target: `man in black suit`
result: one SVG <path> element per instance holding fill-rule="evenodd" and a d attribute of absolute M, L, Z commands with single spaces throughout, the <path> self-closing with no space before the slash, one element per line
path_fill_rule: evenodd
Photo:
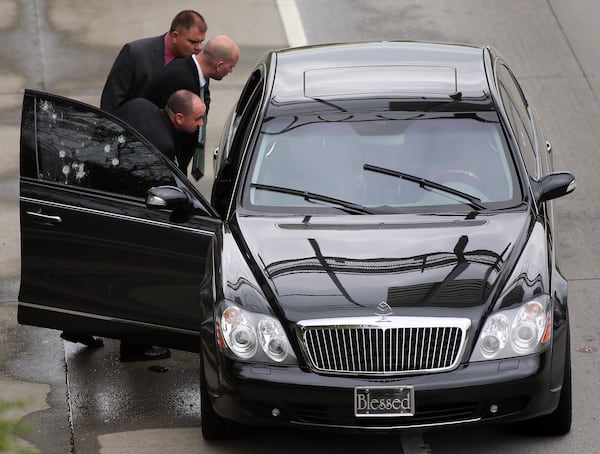
<path fill-rule="evenodd" d="M 164 105 L 170 94 L 179 89 L 187 89 L 200 95 L 206 104 L 207 114 L 210 106 L 209 79 L 220 80 L 232 72 L 239 59 L 240 54 L 239 47 L 230 37 L 223 35 L 217 35 L 208 40 L 200 53 L 184 59 L 176 59 L 157 73 L 146 89 L 144 96 L 155 104 L 160 107 Z M 204 148 L 205 126 L 194 135 L 180 135 L 177 145 L 177 157 L 180 169 L 186 174 L 190 162 L 193 156 L 200 164 L 204 162 L 203 154 Z M 197 180 L 202 174 L 195 173 L 194 170 L 201 170 L 195 165 L 191 173 Z M 193 153 L 202 153 L 202 157 L 197 160 Z"/>
<path fill-rule="evenodd" d="M 176 163 L 175 143 L 179 134 L 191 135 L 197 132 L 198 128 L 202 126 L 206 110 L 206 106 L 198 95 L 188 90 L 178 90 L 171 94 L 165 104 L 164 109 L 160 108 L 145 98 L 138 98 L 125 102 L 115 111 L 115 115 L 123 120 L 143 135 L 160 151 Z"/>
<path fill-rule="evenodd" d="M 138 40 L 125 44 L 114 62 L 106 81 L 101 97 L 100 108 L 112 113 L 121 105 L 128 100 L 143 96 L 147 85 L 160 70 L 176 58 L 187 57 L 200 52 L 207 30 L 207 26 L 203 17 L 198 12 L 191 10 L 184 10 L 177 14 L 173 20 L 169 31 L 163 35 Z"/>
<path fill-rule="evenodd" d="M 138 98 L 125 102 L 115 111 L 116 115 L 143 135 L 160 151 L 171 159 L 175 159 L 175 140 L 178 134 L 192 134 L 203 124 L 203 120 L 206 110 L 205 104 L 197 94 L 187 90 L 178 90 L 171 95 L 167 101 L 163 110 L 145 98 Z M 132 361 L 157 360 L 170 357 L 170 349 L 139 343 L 122 341 L 120 345 L 120 360 L 125 362 Z M 91 335 L 84 335 L 72 332 L 63 332 L 60 337 L 70 342 L 81 343 L 91 348 L 98 348 L 104 345 L 102 339 L 96 338 Z"/>
<path fill-rule="evenodd" d="M 172 93 L 166 103 L 163 110 L 143 97 L 128 101 L 118 108 L 115 114 L 142 134 L 158 149 L 164 154 L 172 159 L 175 159 L 175 142 L 178 134 L 192 134 L 203 124 L 203 120 L 206 110 L 205 104 L 197 94 L 187 90 L 179 90 Z M 124 362 L 161 359 L 167 358 L 171 355 L 168 349 L 145 344 L 121 341 L 120 348 L 120 360 Z"/>

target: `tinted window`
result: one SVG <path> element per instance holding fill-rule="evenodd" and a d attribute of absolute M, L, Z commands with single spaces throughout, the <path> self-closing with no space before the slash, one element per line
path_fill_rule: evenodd
<path fill-rule="evenodd" d="M 222 137 L 221 153 L 224 155 L 219 158 L 219 168 L 215 169 L 216 177 L 211 196 L 211 204 L 224 216 L 231 196 L 238 169 L 246 143 L 253 129 L 260 106 L 261 99 L 264 88 L 264 82 L 261 71 L 256 69 L 244 88 L 234 111 L 231 116 L 226 136 Z"/>
<path fill-rule="evenodd" d="M 498 82 L 500 94 L 510 123 L 516 136 L 521 153 L 523 159 L 528 172 L 531 176 L 536 177 L 537 172 L 535 148 L 536 146 L 534 130 L 527 107 L 527 102 L 520 87 L 512 75 L 506 67 L 500 65 L 498 68 Z"/>
<path fill-rule="evenodd" d="M 255 184 L 288 188 L 315 193 L 369 207 L 386 206 L 407 209 L 460 204 L 456 198 L 403 179 L 367 170 L 363 166 L 370 165 L 401 172 L 445 185 L 478 198 L 488 206 L 511 203 L 520 199 L 520 192 L 499 121 L 495 112 L 429 114 L 424 112 L 375 112 L 369 113 L 335 115 L 327 114 L 270 118 L 264 124 L 255 151 L 254 161 L 249 176 L 250 184 L 245 193 L 247 205 L 258 207 L 281 207 L 285 210 L 300 208 L 322 209 L 328 204 L 264 188 L 257 188 Z"/>
<path fill-rule="evenodd" d="M 176 185 L 174 178 L 163 157 L 139 137 L 127 131 L 121 125 L 82 106 L 58 100 L 44 100 L 38 99 L 36 103 L 36 142 L 38 154 L 38 178 L 77 187 L 124 195 L 143 199 L 150 187 L 164 185 Z"/>
<path fill-rule="evenodd" d="M 256 114 L 260 105 L 261 94 L 264 87 L 263 79 L 260 70 L 256 70 L 249 79 L 240 97 L 236 110 L 231 130 L 233 137 L 233 142 L 229 145 L 234 148 L 240 148 L 241 143 L 246 136 L 250 133 L 249 128 L 252 119 Z"/>

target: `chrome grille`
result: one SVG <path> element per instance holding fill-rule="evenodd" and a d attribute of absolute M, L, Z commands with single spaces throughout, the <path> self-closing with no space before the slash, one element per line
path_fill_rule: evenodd
<path fill-rule="evenodd" d="M 367 317 L 358 319 L 354 318 L 315 320 L 298 322 L 299 336 L 309 365 L 316 371 L 328 373 L 347 374 L 393 375 L 428 372 L 441 372 L 455 369 L 462 355 L 470 323 L 469 319 L 447 318 L 392 317 Z"/>

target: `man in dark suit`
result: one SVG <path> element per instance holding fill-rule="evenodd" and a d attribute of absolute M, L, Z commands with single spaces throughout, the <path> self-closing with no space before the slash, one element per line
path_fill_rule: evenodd
<path fill-rule="evenodd" d="M 171 94 L 165 104 L 164 110 L 145 98 L 138 98 L 125 102 L 115 111 L 115 115 L 123 120 L 143 135 L 160 151 L 176 163 L 176 141 L 179 134 L 191 135 L 197 132 L 198 128 L 202 126 L 206 110 L 206 106 L 198 95 L 188 90 L 178 90 Z"/>
<path fill-rule="evenodd" d="M 185 89 L 195 92 L 203 98 L 208 112 L 210 105 L 209 79 L 220 80 L 232 72 L 239 59 L 240 54 L 239 47 L 230 37 L 223 35 L 218 35 L 208 40 L 200 53 L 184 59 L 177 59 L 159 71 L 147 87 L 144 96 L 158 106 L 163 106 L 170 94 L 179 89 Z M 193 156 L 201 165 L 204 161 L 205 126 L 194 135 L 180 135 L 177 145 L 177 157 L 180 169 L 186 174 L 190 162 Z M 204 170 L 195 165 L 192 174 L 196 179 L 200 178 Z M 197 160 L 193 153 L 201 153 L 202 157 Z M 194 173 L 197 169 L 201 173 Z M 203 122 L 206 124 L 206 117 Z"/>
<path fill-rule="evenodd" d="M 207 26 L 203 17 L 198 12 L 191 10 L 184 10 L 177 14 L 173 20 L 169 31 L 163 35 L 138 40 L 125 44 L 114 62 L 106 81 L 101 97 L 100 108 L 112 113 L 121 105 L 128 100 L 143 96 L 147 85 L 160 70 L 176 58 L 187 57 L 200 52 L 207 30 Z"/>
<path fill-rule="evenodd" d="M 175 159 L 175 140 L 178 134 L 192 134 L 203 124 L 203 120 L 206 110 L 205 104 L 197 94 L 187 90 L 178 90 L 171 95 L 167 101 L 163 110 L 145 98 L 138 98 L 125 102 L 115 111 L 116 115 L 143 135 L 160 151 L 171 159 Z M 133 361 L 158 360 L 170 357 L 170 349 L 139 343 L 122 341 L 120 345 L 120 360 L 124 362 Z M 91 348 L 98 348 L 104 345 L 102 339 L 96 338 L 91 335 L 84 335 L 73 332 L 63 332 L 60 337 L 70 342 L 81 343 Z"/>

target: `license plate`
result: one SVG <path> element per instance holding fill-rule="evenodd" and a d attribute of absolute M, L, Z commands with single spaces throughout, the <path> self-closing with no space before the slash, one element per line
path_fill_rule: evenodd
<path fill-rule="evenodd" d="M 415 407 L 414 398 L 414 387 L 410 386 L 405 386 L 401 387 L 356 387 L 354 391 L 354 408 L 356 417 L 380 417 L 403 416 L 413 416 Z"/>

